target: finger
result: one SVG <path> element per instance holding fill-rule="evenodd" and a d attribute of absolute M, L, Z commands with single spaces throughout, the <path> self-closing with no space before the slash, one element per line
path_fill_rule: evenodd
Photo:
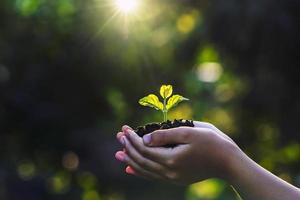
<path fill-rule="evenodd" d="M 193 121 L 194 126 L 197 127 L 201 128 L 205 128 L 214 129 L 212 130 L 216 129 L 212 124 L 205 122 L 197 121 Z"/>
<path fill-rule="evenodd" d="M 129 165 L 137 175 L 139 175 L 145 178 L 154 179 L 161 179 L 163 178 L 159 175 L 152 172 L 150 172 L 145 169 L 144 169 L 140 166 L 134 160 L 130 158 L 131 157 L 122 151 L 118 151 L 115 155 L 116 159 Z M 129 171 L 127 172 L 131 172 L 133 171 Z"/>
<path fill-rule="evenodd" d="M 229 141 L 234 142 L 230 137 L 218 129 L 218 128 L 211 124 L 206 122 L 195 121 L 193 122 L 196 128 L 206 128 L 210 129 L 214 131 L 220 135 L 224 137 L 229 140 Z"/>
<path fill-rule="evenodd" d="M 116 136 L 117 139 L 119 140 L 124 134 L 124 132 L 118 132 Z"/>
<path fill-rule="evenodd" d="M 123 141 L 121 140 L 122 136 L 126 135 L 125 134 L 124 132 L 118 132 L 116 136 L 117 140 L 123 145 Z"/>
<path fill-rule="evenodd" d="M 158 180 L 161 178 L 155 178 L 147 176 L 144 175 L 137 172 L 133 169 L 133 167 L 128 165 L 125 169 L 125 173 L 130 174 L 128 175 L 132 175 L 148 180 Z"/>
<path fill-rule="evenodd" d="M 117 151 L 115 154 L 115 158 L 119 161 L 124 162 L 126 154 L 124 151 Z"/>
<path fill-rule="evenodd" d="M 204 128 L 212 130 L 218 133 L 222 133 L 221 131 L 212 124 L 205 122 L 195 121 L 193 122 L 196 128 Z"/>
<path fill-rule="evenodd" d="M 175 128 L 160 130 L 155 131 L 149 134 L 143 136 L 143 141 L 146 145 L 154 147 L 155 146 L 163 146 L 173 144 L 184 144 L 189 143 L 192 133 L 192 128 L 190 127 L 177 127 L 179 128 Z"/>
<path fill-rule="evenodd" d="M 162 175 L 162 174 L 165 170 L 163 166 L 162 165 L 147 158 L 142 156 L 133 146 L 129 140 L 124 136 L 125 146 L 126 152 L 129 157 L 141 167 L 151 172 Z"/>
<path fill-rule="evenodd" d="M 125 169 L 125 172 L 128 174 L 137 176 L 145 179 L 149 179 L 149 177 L 145 177 L 134 170 L 131 166 L 127 166 Z"/>
<path fill-rule="evenodd" d="M 125 133 L 126 134 L 126 138 L 128 138 L 133 147 L 134 147 L 139 154 L 151 160 L 164 165 L 167 159 L 171 156 L 170 154 L 172 149 L 170 148 L 159 147 L 153 148 L 148 147 L 144 145 L 143 139 L 134 132 L 134 131 L 127 129 Z"/>
<path fill-rule="evenodd" d="M 126 125 L 122 126 L 122 131 L 125 132 L 128 130 L 133 130 L 130 126 Z"/>

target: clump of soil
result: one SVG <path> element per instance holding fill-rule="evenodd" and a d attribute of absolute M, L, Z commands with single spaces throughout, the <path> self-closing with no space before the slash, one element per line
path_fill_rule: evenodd
<path fill-rule="evenodd" d="M 167 129 L 174 128 L 182 126 L 194 127 L 193 121 L 191 120 L 182 120 L 184 119 L 176 120 L 176 119 L 173 121 L 167 120 L 166 122 L 158 123 L 151 123 L 147 124 L 144 126 L 136 127 L 138 128 L 134 131 L 141 137 L 143 137 L 143 136 L 156 130 L 163 129 Z"/>

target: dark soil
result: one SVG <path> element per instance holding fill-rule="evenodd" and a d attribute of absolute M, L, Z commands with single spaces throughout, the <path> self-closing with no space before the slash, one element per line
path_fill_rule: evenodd
<path fill-rule="evenodd" d="M 146 126 L 136 127 L 138 128 L 134 131 L 141 137 L 143 137 L 143 136 L 156 130 L 163 129 L 167 129 L 174 128 L 182 126 L 194 127 L 193 121 L 191 120 L 184 120 L 182 119 L 178 120 L 174 119 L 176 120 L 172 121 L 169 120 L 165 122 L 159 123 L 151 123 L 144 125 Z"/>

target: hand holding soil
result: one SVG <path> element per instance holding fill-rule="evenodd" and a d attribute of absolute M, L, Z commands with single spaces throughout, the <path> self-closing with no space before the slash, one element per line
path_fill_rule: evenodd
<path fill-rule="evenodd" d="M 200 122 L 193 122 L 195 126 L 191 127 L 184 126 L 175 128 L 158 130 L 140 137 L 128 126 L 123 126 L 122 131 L 117 134 L 117 138 L 124 147 L 124 151 L 118 151 L 115 156 L 118 160 L 127 164 L 126 173 L 149 179 L 163 180 L 178 184 L 189 184 L 211 178 L 215 177 L 223 179 L 232 185 L 241 195 L 246 200 L 254 200 L 258 199 L 267 200 L 291 200 L 300 199 L 300 190 L 292 185 L 279 178 L 260 166 L 252 160 L 244 153 L 240 149 L 229 137 L 214 126 L 208 123 Z"/>
<path fill-rule="evenodd" d="M 115 154 L 117 158 L 132 167 L 129 171 L 134 172 L 134 174 L 146 178 L 156 178 L 169 181 L 180 184 L 189 184 L 209 178 L 213 177 L 226 178 L 229 158 L 232 154 L 231 152 L 238 148 L 236 144 L 227 136 L 210 124 L 201 122 L 194 122 L 195 127 L 181 127 L 162 130 L 157 130 L 141 138 L 129 127 L 125 125 L 117 136 L 118 140 L 124 145 L 125 151 L 120 151 Z M 174 146 L 169 148 L 161 147 L 171 144 Z"/>

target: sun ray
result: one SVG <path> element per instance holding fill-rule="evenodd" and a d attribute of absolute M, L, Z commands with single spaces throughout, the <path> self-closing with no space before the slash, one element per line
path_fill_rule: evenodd
<path fill-rule="evenodd" d="M 108 24 L 119 14 L 121 13 L 119 11 L 115 11 L 112 15 L 112 16 L 109 17 L 105 22 L 98 30 L 94 35 L 95 36 L 91 37 L 87 43 L 88 44 L 90 44 L 98 35 L 102 33 Z"/>
<path fill-rule="evenodd" d="M 101 9 L 104 13 L 107 11 L 112 11 L 112 13 L 97 30 L 96 33 L 91 36 L 86 43 L 88 45 L 98 37 L 105 29 L 118 15 L 120 20 L 121 20 L 122 24 L 120 27 L 124 37 L 124 39 L 128 39 L 130 29 L 129 27 L 131 23 L 132 22 L 139 19 L 141 13 L 138 11 L 141 11 L 141 0 L 97 0 L 97 3 L 92 6 L 87 8 L 87 11 L 92 10 L 96 10 L 101 11 Z"/>

